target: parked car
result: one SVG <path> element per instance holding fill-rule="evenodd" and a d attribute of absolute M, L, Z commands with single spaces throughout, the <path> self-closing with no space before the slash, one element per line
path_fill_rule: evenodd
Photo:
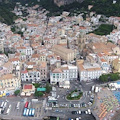
<path fill-rule="evenodd" d="M 88 110 L 88 114 L 91 114 L 91 110 L 89 108 Z"/>
<path fill-rule="evenodd" d="M 87 107 L 87 104 L 84 104 L 85 107 Z"/>
<path fill-rule="evenodd" d="M 80 115 L 81 113 L 80 109 L 79 111 L 78 111 Z"/>
<path fill-rule="evenodd" d="M 80 104 L 78 104 L 79 109 L 80 108 Z"/>
<path fill-rule="evenodd" d="M 77 114 L 77 111 L 73 111 L 70 113 L 74 114 Z"/>
<path fill-rule="evenodd" d="M 71 107 L 74 107 L 73 103 L 72 105 L 71 103 Z"/>
<path fill-rule="evenodd" d="M 88 105 L 91 106 L 92 104 L 92 102 L 89 102 Z"/>
<path fill-rule="evenodd" d="M 88 114 L 88 111 L 86 109 L 85 113 Z"/>

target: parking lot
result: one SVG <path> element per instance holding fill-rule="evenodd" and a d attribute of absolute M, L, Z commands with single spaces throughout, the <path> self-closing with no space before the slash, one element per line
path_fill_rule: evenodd
<path fill-rule="evenodd" d="M 22 99 L 18 101 L 14 101 L 14 98 L 12 102 L 12 99 L 9 100 L 9 99 L 0 100 L 0 105 L 1 113 L 0 111 L 1 115 L 0 116 L 2 116 L 2 118 L 9 118 L 10 115 L 10 118 L 15 118 L 13 119 L 17 118 L 16 119 L 20 117 L 20 118 L 27 119 L 33 119 L 33 118 L 34 117 L 34 119 L 40 118 L 42 118 L 44 115 L 44 111 L 45 113 L 43 106 L 43 101 L 33 102 L 29 99 L 29 100 L 25 98 L 26 99 Z M 35 109 L 35 113 L 34 116 L 29 116 L 25 116 L 27 115 L 23 116 L 23 114 L 24 110 L 26 101 L 30 102 L 29 103 L 27 109 L 31 110 L 29 109 L 32 109 L 30 108 Z M 18 108 L 17 106 L 18 102 L 20 103 Z M 4 107 L 2 107 L 2 103 L 4 103 L 4 105 L 3 105 Z M 8 110 L 9 109 L 11 110 Z"/>
<path fill-rule="evenodd" d="M 7 104 L 3 112 L 3 115 L 7 115 L 7 110 L 9 107 L 10 104 L 11 106 L 11 108 L 9 113 L 8 114 L 8 115 L 15 116 L 21 116 L 23 112 L 24 104 L 24 102 L 20 102 L 20 104 L 19 109 L 16 109 L 17 101 L 15 102 L 9 101 L 11 102 L 7 101 Z M 1 105 L 3 101 L 0 101 L 0 105 Z M 6 102 L 5 100 L 4 102 Z"/>

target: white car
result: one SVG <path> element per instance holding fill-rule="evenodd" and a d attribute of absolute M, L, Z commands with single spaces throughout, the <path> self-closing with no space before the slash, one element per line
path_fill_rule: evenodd
<path fill-rule="evenodd" d="M 56 97 L 59 98 L 59 95 Z"/>
<path fill-rule="evenodd" d="M 85 104 L 85 107 L 87 107 L 87 104 Z"/>
<path fill-rule="evenodd" d="M 80 117 L 79 117 L 79 120 L 82 118 Z"/>
<path fill-rule="evenodd" d="M 78 111 L 80 115 L 81 113 L 80 109 L 79 111 Z"/>
<path fill-rule="evenodd" d="M 74 104 L 74 107 L 76 107 L 76 104 Z"/>
<path fill-rule="evenodd" d="M 92 104 L 93 103 L 89 102 L 88 105 L 91 106 Z"/>
<path fill-rule="evenodd" d="M 79 109 L 80 108 L 80 104 L 78 104 Z"/>
<path fill-rule="evenodd" d="M 85 111 L 86 114 L 88 114 L 88 111 Z"/>
<path fill-rule="evenodd" d="M 91 114 L 91 110 L 89 108 L 88 110 L 88 114 Z"/>

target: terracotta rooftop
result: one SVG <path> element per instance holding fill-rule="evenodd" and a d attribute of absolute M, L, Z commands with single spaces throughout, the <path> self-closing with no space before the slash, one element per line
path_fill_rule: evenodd
<path fill-rule="evenodd" d="M 26 70 L 22 71 L 20 72 L 22 73 L 28 73 L 28 71 Z"/>
<path fill-rule="evenodd" d="M 11 62 L 18 61 L 19 61 L 19 58 L 14 58 L 10 59 Z"/>
<path fill-rule="evenodd" d="M 47 66 L 46 62 L 41 62 L 41 63 L 40 67 L 43 68 L 45 68 Z"/>
<path fill-rule="evenodd" d="M 14 78 L 13 74 L 5 74 L 7 75 L 2 75 L 4 76 L 0 77 L 0 81 L 1 80 L 11 79 Z"/>
<path fill-rule="evenodd" d="M 52 73 L 62 73 L 62 70 L 59 68 L 57 68 L 53 70 Z"/>
<path fill-rule="evenodd" d="M 24 85 L 24 89 L 32 89 L 32 85 Z"/>
<path fill-rule="evenodd" d="M 102 63 L 103 62 L 108 62 L 104 59 L 100 59 Z"/>

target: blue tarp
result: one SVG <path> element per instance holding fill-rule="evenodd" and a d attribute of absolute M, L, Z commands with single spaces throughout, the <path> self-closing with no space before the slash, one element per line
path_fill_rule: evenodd
<path fill-rule="evenodd" d="M 41 91 L 45 92 L 46 90 L 46 88 L 37 88 L 37 91 Z"/>

